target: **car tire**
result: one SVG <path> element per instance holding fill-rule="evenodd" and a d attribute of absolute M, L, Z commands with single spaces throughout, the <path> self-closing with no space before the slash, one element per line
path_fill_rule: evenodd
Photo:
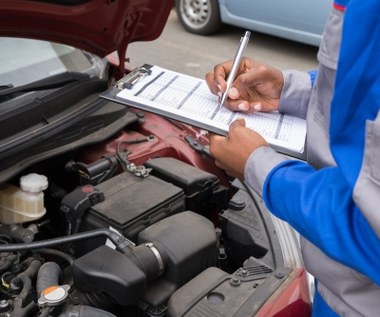
<path fill-rule="evenodd" d="M 221 24 L 218 0 L 175 0 L 175 5 L 178 18 L 183 27 L 187 30 L 192 33 L 203 35 L 209 35 L 216 32 L 220 28 Z"/>

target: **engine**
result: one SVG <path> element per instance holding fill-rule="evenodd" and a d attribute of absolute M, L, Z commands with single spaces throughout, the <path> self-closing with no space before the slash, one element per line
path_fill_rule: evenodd
<path fill-rule="evenodd" d="M 185 316 L 192 307 L 212 305 L 223 300 L 231 312 L 239 308 L 235 296 L 249 298 L 268 276 L 273 276 L 271 290 L 290 272 L 277 270 L 279 255 L 277 242 L 267 236 L 268 225 L 254 213 L 261 207 L 250 204 L 250 195 L 244 189 L 231 185 L 227 176 L 215 166 L 201 142 L 202 136 L 157 117 L 138 114 L 143 119 L 134 130 L 124 130 L 102 142 L 48 158 L 27 168 L 0 188 L 0 274 L 1 278 L 0 317 L 19 316 L 57 316 L 62 317 L 111 316 L 166 316 L 170 317 Z M 207 310 L 196 316 L 210 316 Z"/>

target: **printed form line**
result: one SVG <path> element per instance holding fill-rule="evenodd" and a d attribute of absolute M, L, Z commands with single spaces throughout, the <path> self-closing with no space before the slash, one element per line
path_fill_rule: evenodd
<path fill-rule="evenodd" d="M 147 87 L 148 87 L 156 81 L 166 73 L 164 72 L 159 73 L 155 78 L 154 78 L 143 86 L 139 91 L 134 94 L 134 96 L 138 96 L 144 92 Z"/>
<path fill-rule="evenodd" d="M 284 118 L 284 114 L 280 114 L 280 117 L 277 127 L 274 137 L 276 139 L 280 138 L 279 137 L 279 136 L 283 122 Z"/>
<path fill-rule="evenodd" d="M 181 109 L 182 107 L 191 96 L 193 94 L 197 91 L 201 84 L 201 82 L 198 82 L 189 92 L 183 99 L 179 104 L 177 108 L 177 109 Z"/>

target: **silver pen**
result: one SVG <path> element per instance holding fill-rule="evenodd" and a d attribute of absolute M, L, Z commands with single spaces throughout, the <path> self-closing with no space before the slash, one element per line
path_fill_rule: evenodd
<path fill-rule="evenodd" d="M 224 104 L 228 96 L 229 91 L 236 77 L 237 72 L 239 68 L 244 51 L 248 43 L 250 36 L 251 32 L 250 31 L 246 31 L 243 37 L 241 37 L 237 52 L 236 53 L 231 70 L 228 76 L 226 83 L 227 84 L 226 89 L 221 98 L 221 101 L 219 105 L 219 108 L 223 107 Z"/>

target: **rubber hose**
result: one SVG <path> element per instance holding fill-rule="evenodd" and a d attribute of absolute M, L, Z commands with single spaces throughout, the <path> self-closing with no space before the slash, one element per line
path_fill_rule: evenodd
<path fill-rule="evenodd" d="M 36 286 L 38 297 L 40 297 L 42 291 L 47 288 L 51 286 L 59 285 L 59 280 L 61 276 L 62 272 L 60 267 L 59 266 L 59 265 L 54 262 L 45 262 L 40 268 L 38 272 Z"/>
<path fill-rule="evenodd" d="M 124 246 L 129 244 L 129 241 L 119 234 L 113 231 L 106 229 L 98 229 L 89 231 L 62 237 L 39 241 L 28 243 L 12 244 L 8 244 L 0 245 L 0 252 L 10 252 L 27 251 L 39 249 L 43 248 L 47 248 L 63 244 L 101 237 L 101 236 L 109 238 L 117 247 L 123 248 Z"/>
<path fill-rule="evenodd" d="M 42 248 L 44 249 L 37 249 L 39 250 L 34 252 L 41 254 L 45 254 L 53 256 L 59 257 L 65 260 L 68 264 L 73 265 L 73 263 L 75 259 L 73 256 L 67 253 L 54 249 Z"/>
<path fill-rule="evenodd" d="M 19 295 L 18 294 L 18 298 L 24 302 L 28 295 L 29 295 L 32 288 L 32 281 L 37 274 L 40 267 L 41 267 L 41 263 L 40 261 L 35 259 L 36 260 L 32 260 L 28 268 L 13 279 L 12 278 L 11 284 L 15 284 L 16 285 L 20 283 L 22 284 L 22 289 Z"/>

